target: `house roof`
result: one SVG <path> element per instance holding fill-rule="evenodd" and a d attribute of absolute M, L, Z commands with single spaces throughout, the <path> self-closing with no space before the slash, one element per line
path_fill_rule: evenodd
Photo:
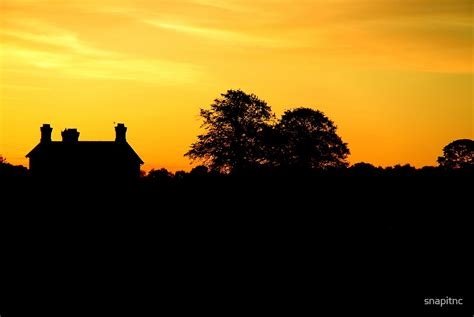
<path fill-rule="evenodd" d="M 144 163 L 138 155 L 129 144 L 125 142 L 105 141 L 88 141 L 68 142 L 53 141 L 49 142 L 40 143 L 25 156 L 29 158 L 39 155 L 43 155 L 51 157 L 61 157 L 65 155 L 72 155 L 76 157 L 92 157 L 98 161 L 106 160 L 110 160 L 111 158 L 118 157 L 126 158 L 134 161 L 140 164 Z"/>

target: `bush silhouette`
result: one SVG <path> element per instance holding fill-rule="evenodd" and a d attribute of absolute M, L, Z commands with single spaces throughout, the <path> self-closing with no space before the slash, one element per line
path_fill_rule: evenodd
<path fill-rule="evenodd" d="M 0 156 L 0 180 L 13 180 L 13 179 L 17 180 L 22 179 L 28 176 L 29 172 L 27 168 L 23 166 L 19 165 L 13 165 L 7 162 L 6 158 L 2 156 Z"/>

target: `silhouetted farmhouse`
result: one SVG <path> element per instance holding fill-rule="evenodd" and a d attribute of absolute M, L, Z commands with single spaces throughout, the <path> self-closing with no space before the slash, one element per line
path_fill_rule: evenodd
<path fill-rule="evenodd" d="M 115 128 L 116 136 L 115 141 L 79 141 L 79 132 L 75 129 L 66 129 L 61 133 L 62 137 L 62 141 L 52 141 L 52 128 L 49 124 L 45 124 L 40 128 L 41 132 L 41 139 L 39 144 L 25 156 L 29 159 L 29 165 L 32 175 L 36 177 L 55 179 L 76 180 L 76 179 L 91 180 L 127 180 L 139 177 L 140 173 L 140 167 L 143 162 L 137 154 L 126 141 L 126 133 L 127 129 L 124 124 L 119 123 Z"/>

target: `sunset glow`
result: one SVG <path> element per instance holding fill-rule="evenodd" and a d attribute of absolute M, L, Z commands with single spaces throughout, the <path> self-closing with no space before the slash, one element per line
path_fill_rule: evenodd
<path fill-rule="evenodd" d="M 199 111 L 228 89 L 240 89 L 266 100 L 279 117 L 288 108 L 311 107 L 322 111 L 337 124 L 339 135 L 350 145 L 350 163 L 363 161 L 382 166 L 409 163 L 416 166 L 434 165 L 444 146 L 455 139 L 474 138 L 473 67 L 473 6 L 471 0 L 167 0 L 70 0 L 66 1 L 26 0 L 0 0 L 0 154 L 10 162 L 27 166 L 26 154 L 39 142 L 41 124 L 50 123 L 53 128 L 53 140 L 61 140 L 60 131 L 66 128 L 78 128 L 81 140 L 114 140 L 114 122 L 124 122 L 128 127 L 128 141 L 145 162 L 144 170 L 163 167 L 173 171 L 191 168 L 190 162 L 183 155 L 200 132 Z"/>

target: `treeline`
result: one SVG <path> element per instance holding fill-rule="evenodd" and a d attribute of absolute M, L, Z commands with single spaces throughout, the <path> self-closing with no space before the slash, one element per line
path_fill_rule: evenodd
<path fill-rule="evenodd" d="M 456 169 L 449 169 L 442 167 L 427 166 L 420 168 L 416 168 L 408 164 L 385 167 L 377 167 L 371 164 L 360 162 L 345 168 L 312 169 L 281 167 L 261 167 L 233 173 L 227 173 L 211 170 L 201 164 L 188 172 L 183 170 L 172 172 L 164 168 L 158 169 L 153 169 L 148 172 L 142 171 L 140 178 L 132 184 L 136 185 L 170 191 L 188 185 L 198 186 L 213 183 L 252 180 L 257 179 L 280 182 L 290 179 L 320 180 L 324 178 L 351 179 L 395 179 L 407 179 L 442 178 L 450 177 L 465 178 L 474 176 L 474 169 L 470 168 Z M 2 185 L 8 185 L 14 183 L 25 183 L 32 180 L 28 169 L 23 166 L 15 166 L 3 160 L 0 164 L 0 180 Z M 94 180 L 90 180 L 92 186 Z"/>
<path fill-rule="evenodd" d="M 201 109 L 202 127 L 206 132 L 201 134 L 185 155 L 193 160 L 197 160 L 213 171 L 228 173 L 265 168 L 297 169 L 311 171 L 317 170 L 342 169 L 349 165 L 348 160 L 350 153 L 349 146 L 337 133 L 337 125 L 321 111 L 306 107 L 298 107 L 288 110 L 278 119 L 268 104 L 253 94 L 248 94 L 240 90 L 229 90 L 218 98 L 206 109 Z M 448 144 L 443 150 L 443 155 L 438 158 L 438 162 L 441 167 L 449 169 L 472 169 L 474 165 L 474 140 L 460 139 Z M 354 168 L 374 174 L 377 170 L 367 165 L 359 165 Z M 397 171 L 405 172 L 413 168 L 407 166 L 393 168 Z"/>
<path fill-rule="evenodd" d="M 467 139 L 456 140 L 443 147 L 441 156 L 437 158 L 438 167 L 428 166 L 418 169 L 408 164 L 389 167 L 377 167 L 369 163 L 361 162 L 349 166 L 348 159 L 350 152 L 349 147 L 337 133 L 337 126 L 321 111 L 303 107 L 287 110 L 279 120 L 266 102 L 253 94 L 248 94 L 240 90 L 229 90 L 218 98 L 206 109 L 201 109 L 202 127 L 204 131 L 191 146 L 185 156 L 202 164 L 196 167 L 189 172 L 179 171 L 172 173 L 164 168 L 142 173 L 142 184 L 162 190 L 168 190 L 185 185 L 194 186 L 194 190 L 212 183 L 225 184 L 232 186 L 250 186 L 258 184 L 268 187 L 282 186 L 286 188 L 299 185 L 313 187 L 326 183 L 339 182 L 341 178 L 358 180 L 360 186 L 366 186 L 370 179 L 374 178 L 386 183 L 390 180 L 394 184 L 400 179 L 425 180 L 427 184 L 432 178 L 457 177 L 469 177 L 473 175 L 474 167 L 474 141 Z"/>
<path fill-rule="evenodd" d="M 258 179 L 264 181 L 282 183 L 290 179 L 302 181 L 306 186 L 308 182 L 316 186 L 318 181 L 332 179 L 349 181 L 351 178 L 362 182 L 371 179 L 383 181 L 385 180 L 400 181 L 423 179 L 429 180 L 433 179 L 456 178 L 469 178 L 474 176 L 474 169 L 448 169 L 441 167 L 436 167 L 428 166 L 420 168 L 416 168 L 408 164 L 404 165 L 398 165 L 387 167 L 376 167 L 368 163 L 357 163 L 347 168 L 333 168 L 321 170 L 316 169 L 312 170 L 300 168 L 281 168 L 263 167 L 252 169 L 248 169 L 242 172 L 229 174 L 213 171 L 202 165 L 194 168 L 189 172 L 181 171 L 171 172 L 164 168 L 160 169 L 152 170 L 147 173 L 143 172 L 140 180 L 141 184 L 162 189 L 162 190 L 179 187 L 182 185 L 195 185 L 216 182 L 227 182 L 250 181 Z"/>
<path fill-rule="evenodd" d="M 442 149 L 442 155 L 436 159 L 440 166 L 417 169 L 409 165 L 399 165 L 383 168 L 374 166 L 369 163 L 357 163 L 349 167 L 348 158 L 350 154 L 349 146 L 337 133 L 337 125 L 321 111 L 305 107 L 298 107 L 288 110 L 278 119 L 266 102 L 253 94 L 248 94 L 240 90 L 229 90 L 218 98 L 207 108 L 200 111 L 204 131 L 190 147 L 185 156 L 201 164 L 189 172 L 179 171 L 173 174 L 165 169 L 153 170 L 147 173 L 143 171 L 137 183 L 161 187 L 171 187 L 188 182 L 224 179 L 238 179 L 242 177 L 265 178 L 278 180 L 297 177 L 323 176 L 398 177 L 420 177 L 450 175 L 471 175 L 474 168 L 474 141 L 469 139 L 461 139 L 451 142 Z M 24 167 L 11 165 L 4 158 L 0 157 L 0 178 L 3 183 L 28 177 L 28 170 Z M 97 180 L 104 180 L 104 175 L 97 175 Z"/>

